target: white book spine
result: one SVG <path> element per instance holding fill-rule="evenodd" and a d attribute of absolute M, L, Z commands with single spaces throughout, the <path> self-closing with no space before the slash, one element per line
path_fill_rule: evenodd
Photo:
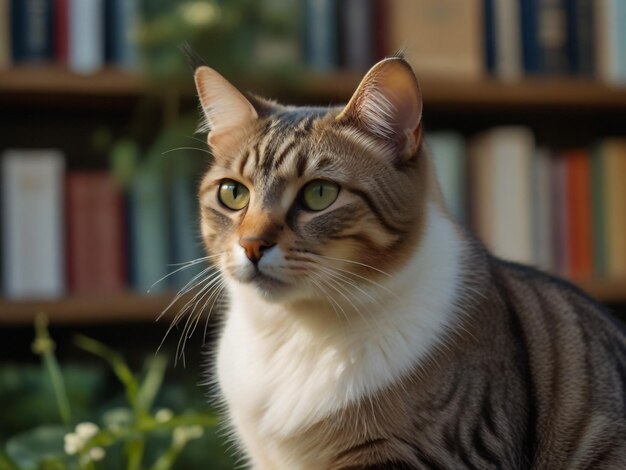
<path fill-rule="evenodd" d="M 102 68 L 105 60 L 105 50 L 104 5 L 103 0 L 69 0 L 69 68 L 75 72 L 86 74 L 95 72 Z"/>
<path fill-rule="evenodd" d="M 53 150 L 7 150 L 2 157 L 2 186 L 3 270 L 4 295 L 9 298 L 32 298 L 55 297 L 63 295 L 65 289 L 64 274 L 63 211 L 63 188 L 64 158 L 60 152 Z"/>

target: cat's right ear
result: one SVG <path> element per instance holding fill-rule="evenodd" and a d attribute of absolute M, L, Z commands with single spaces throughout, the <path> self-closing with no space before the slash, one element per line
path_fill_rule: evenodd
<path fill-rule="evenodd" d="M 245 130 L 258 119 L 258 115 L 252 104 L 238 90 L 216 71 L 206 66 L 201 66 L 196 69 L 194 76 L 196 87 L 209 132 L 208 137 L 208 143 L 214 150 L 223 149 L 231 143 L 237 142 Z"/>

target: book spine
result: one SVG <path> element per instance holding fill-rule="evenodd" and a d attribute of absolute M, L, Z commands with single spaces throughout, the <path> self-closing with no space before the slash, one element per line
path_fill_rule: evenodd
<path fill-rule="evenodd" d="M 58 63 L 67 65 L 68 61 L 69 41 L 68 35 L 69 33 L 69 13 L 68 4 L 69 0 L 55 0 L 54 23 L 55 53 L 55 58 Z"/>
<path fill-rule="evenodd" d="M 307 59 L 310 66 L 315 70 L 319 72 L 328 72 L 334 69 L 338 62 L 337 25 L 337 10 L 334 0 L 306 0 L 307 41 L 306 42 L 308 46 Z"/>
<path fill-rule="evenodd" d="M 138 292 L 145 293 L 149 291 L 153 293 L 166 291 L 168 282 L 156 282 L 168 274 L 167 267 L 170 243 L 168 234 L 167 215 L 168 214 L 166 196 L 163 191 L 164 184 L 158 172 L 150 169 L 141 169 L 131 184 L 130 203 L 132 265 L 132 274 L 133 286 Z"/>
<path fill-rule="evenodd" d="M 567 15 L 564 0 L 538 0 L 537 35 L 538 50 L 540 59 L 539 72 L 549 74 L 563 74 L 569 72 L 568 48 Z"/>
<path fill-rule="evenodd" d="M 495 50 L 495 62 L 494 66 L 496 75 L 500 78 L 506 80 L 519 79 L 522 75 L 521 41 L 520 24 L 520 6 L 518 0 L 497 0 L 494 4 L 494 33 L 497 46 Z"/>
<path fill-rule="evenodd" d="M 377 61 L 381 60 L 390 55 L 399 52 L 390 50 L 389 43 L 389 21 L 388 10 L 390 7 L 388 2 L 393 0 L 374 0 L 373 5 L 373 31 L 372 38 L 370 41 L 370 47 L 372 47 L 374 58 Z"/>
<path fill-rule="evenodd" d="M 104 40 L 104 5 L 103 0 L 69 0 L 69 68 L 76 73 L 92 73 L 100 69 L 104 64 L 105 45 Z"/>
<path fill-rule="evenodd" d="M 109 174 L 96 172 L 72 172 L 67 175 L 66 197 L 67 203 L 68 277 L 69 287 L 72 292 L 81 294 L 108 293 L 122 290 L 125 285 L 125 258 L 123 238 L 123 222 L 121 192 Z"/>
<path fill-rule="evenodd" d="M 590 163 L 588 156 L 584 151 L 571 151 L 566 155 L 567 187 L 566 203 L 567 215 L 567 233 L 570 239 L 568 260 L 569 264 L 567 271 L 568 276 L 578 279 L 585 279 L 591 277 L 593 271 L 591 229 L 592 218 L 591 213 L 591 186 Z"/>
<path fill-rule="evenodd" d="M 536 74 L 540 72 L 540 66 L 539 47 L 537 39 L 538 30 L 538 25 L 537 0 L 521 0 L 521 15 L 522 47 L 522 60 L 525 72 L 529 74 Z"/>
<path fill-rule="evenodd" d="M 593 244 L 594 275 L 598 277 L 604 277 L 606 273 L 606 205 L 604 199 L 604 185 L 602 146 L 598 144 L 592 148 L 591 166 L 592 192 L 591 196 L 592 200 Z"/>
<path fill-rule="evenodd" d="M 570 71 L 575 74 L 591 77 L 594 73 L 594 20 L 593 16 L 594 10 L 592 0 L 574 0 L 567 3 L 568 19 L 568 53 L 570 64 Z"/>
<path fill-rule="evenodd" d="M 372 0 L 345 0 L 340 3 L 343 11 L 341 17 L 341 24 L 339 30 L 344 32 L 345 37 L 343 43 L 345 47 L 344 51 L 345 67 L 350 70 L 357 71 L 365 71 L 373 64 L 372 49 L 370 43 L 372 35 L 372 13 L 373 5 Z"/>
<path fill-rule="evenodd" d="M 139 56 L 135 31 L 137 27 L 139 19 L 139 10 L 138 0 L 109 0 L 106 4 L 106 57 L 108 61 L 126 69 L 133 70 L 138 69 Z"/>
<path fill-rule="evenodd" d="M 53 59 L 53 23 L 52 0 L 12 0 L 11 5 L 11 13 L 12 33 L 11 40 L 13 51 L 13 59 L 15 63 L 36 62 L 46 62 Z"/>
<path fill-rule="evenodd" d="M 11 52 L 12 47 L 11 44 L 11 32 L 12 30 L 11 25 L 10 0 L 0 0 L 0 69 L 6 68 L 10 66 L 12 61 Z"/>
<path fill-rule="evenodd" d="M 495 74 L 496 68 L 496 57 L 497 53 L 496 50 L 498 45 L 496 41 L 496 29 L 495 6 L 494 4 L 496 0 L 483 0 L 484 16 L 485 46 L 485 60 L 487 73 Z"/>
<path fill-rule="evenodd" d="M 15 299 L 28 298 L 59 297 L 64 293 L 64 281 L 63 206 L 62 199 L 64 158 L 59 152 L 52 150 L 9 150 L 4 153 L 2 160 L 2 183 L 0 187 L 2 191 L 3 245 L 3 290 L 6 297 Z"/>

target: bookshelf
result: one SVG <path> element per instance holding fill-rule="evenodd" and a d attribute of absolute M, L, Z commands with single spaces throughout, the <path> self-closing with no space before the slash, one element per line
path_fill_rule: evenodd
<path fill-rule="evenodd" d="M 486 78 L 478 80 L 440 79 L 422 76 L 420 81 L 427 109 L 435 110 L 438 115 L 452 119 L 461 110 L 495 119 L 503 112 L 525 111 L 550 117 L 564 112 L 583 113 L 590 120 L 607 111 L 613 116 L 626 116 L 626 87 L 616 87 L 593 81 L 568 77 L 542 78 L 527 78 L 513 82 L 504 82 Z M 139 75 L 110 67 L 90 75 L 77 75 L 59 66 L 20 66 L 0 71 L 0 105 L 8 103 L 9 107 L 26 106 L 32 110 L 45 108 L 60 102 L 81 114 L 81 107 L 88 102 L 90 107 L 117 103 L 130 107 L 140 96 L 152 94 L 157 97 L 162 92 Z M 0 298 L 0 326 L 24 326 L 32 324 L 36 312 L 46 312 L 53 324 L 103 324 L 129 322 L 152 322 L 173 298 L 171 294 L 148 296 L 126 292 L 110 296 L 79 296 L 53 300 L 10 301 Z M 272 80 L 268 78 L 253 82 L 234 80 L 243 89 L 254 90 L 285 102 L 320 104 L 342 103 L 348 100 L 362 76 L 356 74 L 339 72 L 327 75 L 305 75 L 299 80 Z M 626 305 L 626 280 L 587 279 L 573 281 L 597 299 L 608 304 Z M 196 104 L 191 90 L 181 93 L 183 101 Z"/>

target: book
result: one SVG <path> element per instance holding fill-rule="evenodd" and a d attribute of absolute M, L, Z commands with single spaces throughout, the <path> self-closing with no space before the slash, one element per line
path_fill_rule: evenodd
<path fill-rule="evenodd" d="M 521 52 L 520 13 L 520 5 L 518 0 L 493 0 L 493 15 L 494 59 L 493 71 L 498 78 L 505 80 L 517 79 L 521 78 L 523 72 Z"/>
<path fill-rule="evenodd" d="M 137 171 L 130 186 L 129 203 L 130 237 L 132 285 L 138 292 L 145 293 L 149 291 L 153 293 L 166 291 L 168 286 L 167 282 L 157 282 L 168 274 L 169 253 L 168 212 L 166 181 L 160 168 L 153 166 L 144 166 Z"/>
<path fill-rule="evenodd" d="M 597 0 L 593 3 L 595 8 L 593 12 L 594 19 L 596 70 L 599 78 L 610 83 L 622 84 L 626 83 L 626 38 L 624 34 L 624 24 L 626 24 L 626 6 L 622 0 Z"/>
<path fill-rule="evenodd" d="M 105 59 L 104 12 L 105 13 L 103 0 L 69 0 L 69 40 L 68 63 L 69 68 L 76 73 L 87 74 L 98 71 L 104 65 Z"/>
<path fill-rule="evenodd" d="M 551 180 L 550 176 L 552 155 L 548 149 L 542 148 L 538 148 L 533 155 L 532 170 L 532 177 L 531 181 L 532 187 L 533 246 L 534 252 L 533 260 L 535 265 L 542 269 L 549 271 L 553 271 L 552 237 L 553 227 L 553 216 L 551 202 Z"/>
<path fill-rule="evenodd" d="M 570 254 L 569 245 L 570 239 L 567 232 L 568 222 L 567 197 L 567 161 L 564 155 L 559 153 L 552 160 L 550 173 L 551 185 L 551 211 L 553 215 L 552 246 L 552 252 L 553 258 L 552 265 L 555 272 L 561 275 L 567 275 L 569 264 L 570 266 L 569 255 Z"/>
<path fill-rule="evenodd" d="M 572 150 L 565 153 L 566 162 L 567 180 L 566 208 L 567 212 L 567 223 L 566 232 L 569 238 L 568 247 L 568 262 L 567 275 L 576 279 L 590 278 L 593 273 L 592 219 L 591 211 L 592 207 L 590 157 L 585 150 Z"/>
<path fill-rule="evenodd" d="M 170 262 L 173 267 L 179 269 L 181 263 L 185 263 L 200 259 L 205 256 L 200 232 L 200 216 L 197 198 L 198 185 L 202 170 L 203 160 L 196 155 L 180 154 L 173 164 L 170 174 L 170 199 L 171 215 L 170 222 L 172 247 Z M 206 261 L 178 271 L 172 277 L 172 283 L 177 289 L 181 288 L 203 269 L 209 265 Z"/>
<path fill-rule="evenodd" d="M 53 34 L 55 43 L 54 54 L 55 59 L 59 64 L 67 65 L 68 61 L 69 47 L 69 0 L 55 0 L 54 7 L 54 34 Z"/>
<path fill-rule="evenodd" d="M 340 53 L 342 66 L 350 70 L 364 72 L 374 63 L 373 52 L 374 50 L 372 42 L 373 34 L 373 0 L 344 0 L 338 4 L 340 9 L 339 20 L 339 30 L 343 32 L 343 41 L 340 42 Z"/>
<path fill-rule="evenodd" d="M 624 175 L 626 175 L 626 139 L 607 139 L 602 144 L 601 150 L 602 154 L 603 188 L 603 197 L 605 206 L 606 268 L 606 276 L 613 278 L 626 278 L 626 187 L 624 183 Z"/>
<path fill-rule="evenodd" d="M 389 34 L 389 43 L 391 51 L 404 51 L 407 60 L 411 63 L 418 75 L 470 78 L 479 78 L 485 74 L 485 61 L 483 4 L 482 0 L 416 0 L 409 2 L 402 0 L 389 0 L 388 30 Z"/>
<path fill-rule="evenodd" d="M 63 183 L 64 157 L 58 150 L 7 150 L 2 154 L 1 169 L 2 213 L 3 295 L 11 299 L 34 298 L 52 298 L 62 296 L 65 289 L 63 227 Z"/>
<path fill-rule="evenodd" d="M 521 5 L 523 58 L 524 68 L 527 73 L 534 74 L 560 74 L 567 73 L 570 69 L 568 51 L 567 13 L 565 0 L 522 0 Z"/>
<path fill-rule="evenodd" d="M 573 0 L 566 3 L 568 14 L 568 52 L 571 70 L 572 73 L 590 77 L 594 75 L 595 68 L 594 61 L 594 39 L 595 35 L 594 28 L 594 7 L 593 0 Z"/>
<path fill-rule="evenodd" d="M 124 225 L 121 189 L 111 175 L 107 172 L 96 172 L 74 171 L 66 175 L 66 190 L 67 250 L 68 256 L 67 269 L 69 290 L 75 294 L 110 293 L 123 290 L 126 285 L 125 229 Z"/>
<path fill-rule="evenodd" d="M 337 5 L 335 0 L 304 0 L 305 16 L 305 47 L 306 51 L 305 55 L 308 65 L 318 72 L 328 72 L 333 70 L 338 64 L 337 15 Z"/>
<path fill-rule="evenodd" d="M 131 70 L 136 70 L 139 66 L 139 55 L 137 39 L 137 31 L 139 24 L 139 0 L 107 0 L 106 5 L 106 20 L 105 24 L 106 52 L 105 54 L 107 61 L 123 68 Z"/>
<path fill-rule="evenodd" d="M 389 10 L 388 0 L 373 0 L 373 33 L 372 35 L 374 43 L 373 48 L 374 60 L 379 61 L 389 56 L 398 52 L 391 49 L 390 45 L 388 43 L 389 34 L 388 27 L 388 8 Z"/>
<path fill-rule="evenodd" d="M 52 0 L 12 0 L 10 5 L 11 13 L 11 41 L 13 54 L 12 58 L 15 63 L 40 62 L 47 62 L 52 60 L 53 56 L 53 9 Z"/>
<path fill-rule="evenodd" d="M 533 223 L 531 209 L 531 165 L 534 152 L 534 136 L 529 129 L 522 127 L 499 127 L 494 128 L 475 138 L 470 146 L 470 157 L 472 190 L 472 222 L 477 233 L 489 249 L 501 258 L 526 263 L 533 263 Z"/>
<path fill-rule="evenodd" d="M 10 0 L 0 0 L 0 69 L 6 68 L 10 66 L 12 61 L 11 52 L 12 47 L 11 44 L 11 23 Z"/>
<path fill-rule="evenodd" d="M 595 144 L 591 151 L 591 166 L 592 194 L 593 248 L 594 276 L 601 278 L 606 276 L 606 208 L 604 198 L 604 173 L 603 162 L 602 143 Z"/>
<path fill-rule="evenodd" d="M 457 220 L 463 222 L 465 219 L 466 164 L 465 143 L 463 136 L 458 133 L 450 131 L 441 131 L 427 134 L 426 141 L 430 149 L 438 179 L 444 198 L 451 213 Z"/>

